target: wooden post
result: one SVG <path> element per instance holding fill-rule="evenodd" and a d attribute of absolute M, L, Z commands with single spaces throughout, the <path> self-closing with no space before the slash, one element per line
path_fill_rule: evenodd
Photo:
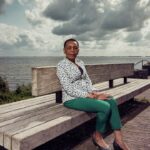
<path fill-rule="evenodd" d="M 62 103 L 62 91 L 57 91 L 56 94 L 56 103 Z"/>
<path fill-rule="evenodd" d="M 109 80 L 109 88 L 113 88 L 113 80 Z"/>
<path fill-rule="evenodd" d="M 127 82 L 127 77 L 124 77 L 124 84 L 128 83 Z"/>

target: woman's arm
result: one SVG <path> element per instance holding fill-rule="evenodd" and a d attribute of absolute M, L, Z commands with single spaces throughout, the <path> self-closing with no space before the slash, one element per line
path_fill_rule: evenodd
<path fill-rule="evenodd" d="M 95 88 L 92 84 L 92 83 L 91 79 L 90 79 L 88 74 L 86 70 L 86 68 L 85 68 L 86 82 L 87 82 L 88 92 L 89 92 L 91 96 L 89 97 L 93 98 L 92 97 L 97 99 L 101 99 L 99 98 L 104 99 L 108 99 L 111 95 L 104 93 L 100 92 L 99 89 Z M 85 67 L 84 63 L 83 61 L 83 64 Z"/>
<path fill-rule="evenodd" d="M 57 68 L 57 75 L 60 81 L 61 85 L 64 89 L 66 92 L 67 93 L 71 96 L 74 97 L 86 97 L 88 96 L 88 92 L 83 91 L 76 88 L 73 83 L 71 83 L 70 79 L 65 71 L 65 69 L 61 66 L 58 65 Z"/>

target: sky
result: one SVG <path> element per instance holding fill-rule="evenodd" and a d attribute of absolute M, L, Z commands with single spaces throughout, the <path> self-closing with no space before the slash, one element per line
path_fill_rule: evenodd
<path fill-rule="evenodd" d="M 0 0 L 0 56 L 63 56 L 63 44 L 66 39 L 70 38 L 74 38 L 78 40 L 80 45 L 80 50 L 79 55 L 82 56 L 150 56 L 150 0 Z"/>

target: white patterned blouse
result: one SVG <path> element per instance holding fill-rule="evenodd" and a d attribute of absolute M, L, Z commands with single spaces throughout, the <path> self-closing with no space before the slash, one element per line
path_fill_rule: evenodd
<path fill-rule="evenodd" d="M 64 103 L 65 101 L 80 97 L 87 97 L 89 91 L 90 92 L 96 90 L 98 90 L 92 86 L 92 83 L 88 75 L 83 61 L 78 58 L 75 59 L 75 64 L 68 59 L 66 58 L 65 58 L 59 62 L 57 66 L 57 75 L 60 81 L 60 83 L 62 87 L 62 98 Z M 81 67 L 83 71 L 81 74 L 81 71 L 79 69 L 79 67 Z"/>

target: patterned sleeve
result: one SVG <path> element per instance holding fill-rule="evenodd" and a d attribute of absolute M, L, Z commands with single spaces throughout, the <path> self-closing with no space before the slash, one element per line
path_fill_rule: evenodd
<path fill-rule="evenodd" d="M 63 67 L 58 65 L 57 68 L 57 75 L 60 81 L 61 86 L 63 87 L 67 94 L 68 94 L 73 97 L 87 97 L 88 93 L 89 92 L 82 91 L 76 88 L 73 84 L 74 83 L 71 83 L 70 79 L 67 74 L 63 68 Z"/>

